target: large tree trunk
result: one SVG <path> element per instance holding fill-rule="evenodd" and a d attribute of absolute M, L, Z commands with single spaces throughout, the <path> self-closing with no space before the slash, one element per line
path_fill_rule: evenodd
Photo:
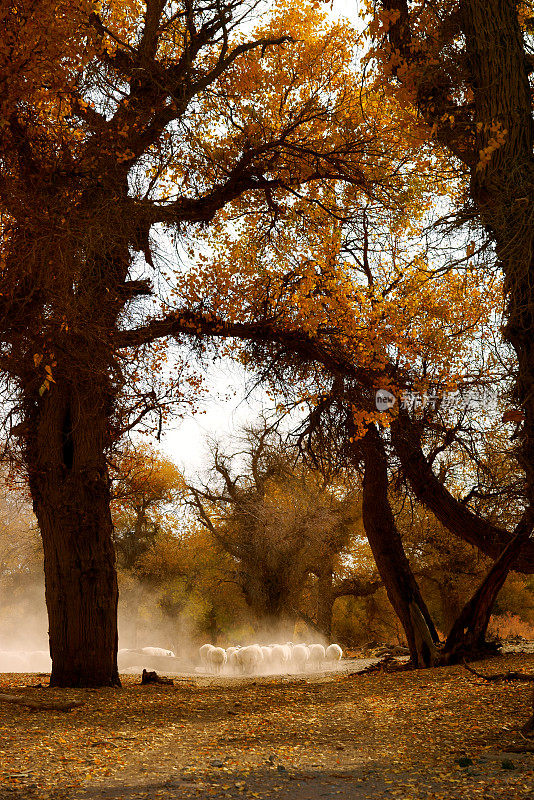
<path fill-rule="evenodd" d="M 486 147 L 492 135 L 492 126 L 499 125 L 506 131 L 500 147 L 496 148 L 485 167 L 476 166 L 471 175 L 471 193 L 483 223 L 494 235 L 497 252 L 505 274 L 505 292 L 508 302 L 505 336 L 517 352 L 518 366 L 515 393 L 524 414 L 524 424 L 521 431 L 521 449 L 520 460 L 526 474 L 529 502 L 534 505 L 534 264 L 532 256 L 534 236 L 533 208 L 534 198 L 534 180 L 532 100 L 526 49 L 518 17 L 518 4 L 509 0 L 461 0 L 460 7 L 462 28 L 465 38 L 466 62 L 473 92 L 474 120 L 478 124 L 477 149 Z"/>
<path fill-rule="evenodd" d="M 65 687 L 120 685 L 117 667 L 117 613 L 118 591 L 110 509 L 110 483 L 105 455 L 109 421 L 108 404 L 96 379 L 93 388 L 77 386 L 75 392 L 58 378 L 58 385 L 51 387 L 31 409 L 32 422 L 28 448 L 29 479 L 33 502 L 43 541 L 45 562 L 45 584 L 52 663 L 51 685 Z"/>
<path fill-rule="evenodd" d="M 260 565 L 244 561 L 239 574 L 239 580 L 245 600 L 256 617 L 260 628 L 274 631 L 284 625 L 288 625 L 294 622 L 293 600 L 294 592 L 284 579 L 285 572 L 282 566 L 278 572 L 262 569 Z"/>
<path fill-rule="evenodd" d="M 417 667 L 428 667 L 436 663 L 439 656 L 437 647 L 438 635 L 403 549 L 402 541 L 396 526 L 388 498 L 388 486 L 387 463 L 383 442 L 375 427 L 371 425 L 363 439 L 355 446 L 360 446 L 363 454 L 365 469 L 363 488 L 363 521 L 366 534 L 389 599 L 404 629 L 413 664 Z"/>

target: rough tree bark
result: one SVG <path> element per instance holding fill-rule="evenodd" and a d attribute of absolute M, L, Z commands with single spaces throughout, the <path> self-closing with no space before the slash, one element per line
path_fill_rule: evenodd
<path fill-rule="evenodd" d="M 27 444 L 28 471 L 33 502 L 43 541 L 45 574 L 45 592 L 49 621 L 49 636 L 52 661 L 51 686 L 120 686 L 117 666 L 117 613 L 118 591 L 110 509 L 110 483 L 105 455 L 109 421 L 108 400 L 97 385 L 72 388 L 60 378 L 60 369 L 57 374 L 57 385 L 29 410 L 33 432 Z"/>
<path fill-rule="evenodd" d="M 521 463 L 526 473 L 528 498 L 534 504 L 534 263 L 533 255 L 534 229 L 534 175 L 532 105 L 529 77 L 530 68 L 518 16 L 517 2 L 502 0 L 464 0 L 460 4 L 462 29 L 465 36 L 467 64 L 474 95 L 475 121 L 480 124 L 477 144 L 480 148 L 488 145 L 489 132 L 498 124 L 506 133 L 500 147 L 495 150 L 484 169 L 479 164 L 472 170 L 471 194 L 479 211 L 481 220 L 494 237 L 498 256 L 504 270 L 507 305 L 507 323 L 503 333 L 516 351 L 518 366 L 515 392 L 524 415 L 524 423 L 521 433 Z"/>
<path fill-rule="evenodd" d="M 437 646 L 439 638 L 404 551 L 388 499 L 387 459 L 382 440 L 375 426 L 371 424 L 361 442 L 353 442 L 353 447 L 360 451 L 363 456 L 365 471 L 363 485 L 363 520 L 366 534 L 389 599 L 405 631 L 412 661 L 415 667 L 426 667 L 434 665 L 440 656 Z M 355 461 L 359 459 L 360 454 L 357 450 L 354 454 Z"/>

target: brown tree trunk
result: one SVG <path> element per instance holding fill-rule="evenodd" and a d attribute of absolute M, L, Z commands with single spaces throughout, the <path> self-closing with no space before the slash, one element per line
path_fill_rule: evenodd
<path fill-rule="evenodd" d="M 496 149 L 486 167 L 472 170 L 471 191 L 482 221 L 494 235 L 497 253 L 505 274 L 505 292 L 507 300 L 507 323 L 503 334 L 516 350 L 518 365 L 515 393 L 525 417 L 521 432 L 521 463 L 527 476 L 527 492 L 530 502 L 534 505 L 534 298 L 532 247 L 534 238 L 532 207 L 534 200 L 533 181 L 534 177 L 532 99 L 526 48 L 518 16 L 518 4 L 509 0 L 461 0 L 460 7 L 462 28 L 465 39 L 466 60 L 474 96 L 474 121 L 479 124 L 477 148 L 487 147 L 492 125 L 500 124 L 506 132 L 501 146 Z"/>
<path fill-rule="evenodd" d="M 495 562 L 487 574 L 482 583 L 473 596 L 466 604 L 455 622 L 448 636 L 441 657 L 441 662 L 445 664 L 455 663 L 465 658 L 471 658 L 486 650 L 485 636 L 492 609 L 498 594 L 504 583 L 516 556 L 531 534 L 533 523 L 529 514 L 525 514 L 516 529 L 514 538 Z"/>
<path fill-rule="evenodd" d="M 438 635 L 405 554 L 388 499 L 388 486 L 387 463 L 383 442 L 375 427 L 371 425 L 362 440 L 354 446 L 361 447 L 365 468 L 363 487 L 363 521 L 366 534 L 389 599 L 404 629 L 413 664 L 417 667 L 432 666 L 438 660 Z"/>
<path fill-rule="evenodd" d="M 295 589 L 290 580 L 289 561 L 278 560 L 267 567 L 255 558 L 242 559 L 242 565 L 237 576 L 246 602 L 256 616 L 260 627 L 273 631 L 282 626 L 294 623 L 295 615 L 293 609 L 295 593 Z M 304 583 L 305 575 L 301 581 Z"/>
<path fill-rule="evenodd" d="M 317 587 L 317 627 L 326 638 L 331 639 L 333 608 L 335 597 L 333 587 L 333 566 L 330 560 L 326 563 L 318 576 Z"/>
<path fill-rule="evenodd" d="M 94 380 L 96 389 L 77 387 L 76 394 L 64 387 L 52 386 L 31 410 L 33 433 L 28 442 L 28 461 L 30 489 L 43 541 L 45 565 L 45 590 L 49 621 L 50 652 L 52 659 L 51 685 L 65 687 L 120 685 L 117 667 L 117 613 L 118 591 L 110 509 L 110 483 L 105 455 L 109 418 L 106 400 L 98 390 L 98 381 Z"/>

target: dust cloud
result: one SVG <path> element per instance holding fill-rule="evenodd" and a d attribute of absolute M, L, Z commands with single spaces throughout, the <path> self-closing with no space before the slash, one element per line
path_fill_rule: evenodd
<path fill-rule="evenodd" d="M 219 664 L 201 657 L 200 649 L 207 641 L 205 633 L 200 633 L 197 619 L 186 613 L 170 613 L 159 605 L 159 596 L 140 583 L 131 580 L 120 590 L 118 615 L 119 635 L 118 667 L 120 672 L 139 674 L 144 668 L 170 674 L 220 675 L 225 676 L 302 674 L 339 669 L 339 661 L 320 657 L 316 660 L 310 658 L 310 645 L 327 648 L 330 643 L 308 629 L 297 630 L 294 623 L 287 621 L 278 625 L 262 626 L 251 620 L 250 624 L 214 638 L 214 645 L 218 651 Z M 49 673 L 51 669 L 48 641 L 48 625 L 44 593 L 44 581 L 34 575 L 23 578 L 19 574 L 16 586 L 0 587 L 0 672 L 19 673 Z M 305 658 L 302 645 L 308 654 Z"/>
<path fill-rule="evenodd" d="M 50 671 L 51 665 L 48 642 L 48 627 L 43 582 L 35 581 L 18 588 L 15 592 L 10 593 L 6 591 L 0 592 L 0 672 L 28 672 L 45 673 Z"/>

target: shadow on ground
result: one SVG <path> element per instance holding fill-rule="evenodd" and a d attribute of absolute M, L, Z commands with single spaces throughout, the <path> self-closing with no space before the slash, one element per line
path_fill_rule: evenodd
<path fill-rule="evenodd" d="M 242 798 L 276 798 L 280 800 L 317 800 L 321 798 L 347 797 L 356 800 L 368 800 L 385 797 L 386 784 L 377 772 L 368 769 L 333 772 L 318 771 L 309 769 L 300 771 L 283 769 L 274 765 L 251 773 L 209 773 L 203 776 L 172 777 L 162 782 L 133 785 L 103 785 L 78 791 L 72 795 L 72 800 L 150 800 L 186 800 L 190 798 L 219 800 L 231 798 L 238 800 Z"/>

